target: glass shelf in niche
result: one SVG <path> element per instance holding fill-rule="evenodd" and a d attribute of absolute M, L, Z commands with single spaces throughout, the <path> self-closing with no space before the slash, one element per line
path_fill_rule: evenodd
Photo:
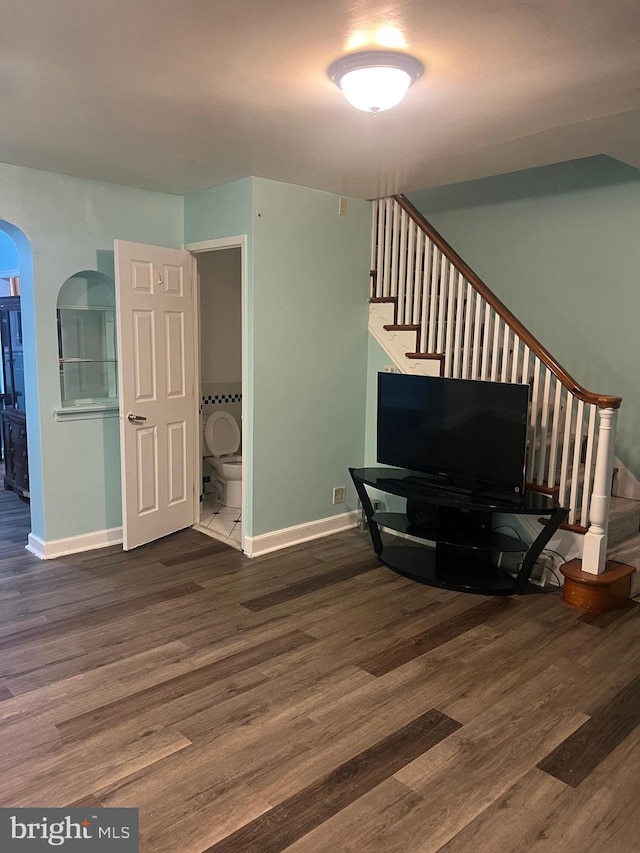
<path fill-rule="evenodd" d="M 67 407 L 97 403 L 103 403 L 117 400 L 117 373 L 115 315 L 113 308 L 80 307 L 60 307 L 57 311 L 58 324 L 59 360 L 62 406 Z"/>

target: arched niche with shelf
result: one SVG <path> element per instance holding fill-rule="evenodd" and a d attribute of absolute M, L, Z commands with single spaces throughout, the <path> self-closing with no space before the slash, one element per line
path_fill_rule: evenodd
<path fill-rule="evenodd" d="M 113 280 L 105 274 L 89 270 L 76 273 L 64 282 L 58 295 L 57 312 L 61 397 L 62 409 L 69 409 L 117 406 L 117 363 L 115 321 L 115 288 Z"/>

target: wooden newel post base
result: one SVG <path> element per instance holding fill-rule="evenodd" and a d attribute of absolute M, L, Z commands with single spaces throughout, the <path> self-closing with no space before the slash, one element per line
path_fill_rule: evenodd
<path fill-rule="evenodd" d="M 635 570 L 630 566 L 613 561 L 607 561 L 604 572 L 598 575 L 581 571 L 582 563 L 578 558 L 562 565 L 560 570 L 565 579 L 563 590 L 563 601 L 568 605 L 584 611 L 596 613 L 602 613 L 624 607 L 629 600 L 631 583 L 631 576 Z"/>

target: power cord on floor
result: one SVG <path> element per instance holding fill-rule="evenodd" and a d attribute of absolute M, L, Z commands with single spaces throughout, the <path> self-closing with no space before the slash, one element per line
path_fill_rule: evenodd
<path fill-rule="evenodd" d="M 555 581 L 555 584 L 552 588 L 548 589 L 541 585 L 540 588 L 543 592 L 555 592 L 562 587 L 562 583 L 554 567 L 549 566 L 545 566 L 542 577 L 544 579 L 544 572 L 549 572 Z M 509 525 L 500 525 L 492 529 L 496 532 L 503 530 L 509 531 L 519 538 L 520 534 L 515 528 Z M 566 557 L 553 549 L 547 548 L 542 550 L 541 554 L 551 554 L 558 558 L 562 563 L 566 562 Z M 516 572 L 520 571 L 523 561 L 520 561 L 516 567 Z"/>
<path fill-rule="evenodd" d="M 555 568 L 546 566 L 545 570 L 551 573 L 555 580 L 557 586 L 553 589 L 547 591 L 556 591 L 556 589 L 559 589 L 563 586 L 559 577 L 556 573 Z M 544 548 L 541 553 L 543 554 L 547 553 L 552 554 L 560 559 L 562 563 L 566 562 L 566 557 L 558 552 L 552 549 Z"/>

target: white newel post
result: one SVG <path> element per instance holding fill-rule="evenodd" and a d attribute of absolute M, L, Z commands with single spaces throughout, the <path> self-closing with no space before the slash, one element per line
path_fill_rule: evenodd
<path fill-rule="evenodd" d="M 582 571 L 597 574 L 604 572 L 606 561 L 608 520 L 610 504 L 617 416 L 617 409 L 603 408 L 599 410 L 600 420 L 593 490 L 590 505 L 590 526 L 584 538 Z"/>

